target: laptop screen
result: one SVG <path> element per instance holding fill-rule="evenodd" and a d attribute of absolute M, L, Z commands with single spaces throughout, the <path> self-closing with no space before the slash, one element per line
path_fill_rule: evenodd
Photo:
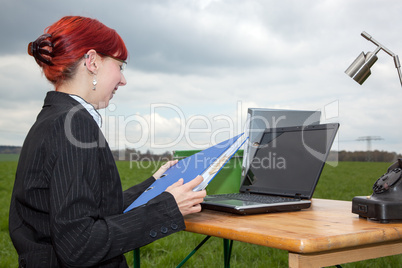
<path fill-rule="evenodd" d="M 265 130 L 258 144 L 251 145 L 257 147 L 255 154 L 250 163 L 248 171 L 242 183 L 240 191 L 246 192 L 270 194 L 293 197 L 298 196 L 304 199 L 310 199 L 313 194 L 338 129 L 339 124 L 324 124 L 305 126 L 280 128 Z"/>

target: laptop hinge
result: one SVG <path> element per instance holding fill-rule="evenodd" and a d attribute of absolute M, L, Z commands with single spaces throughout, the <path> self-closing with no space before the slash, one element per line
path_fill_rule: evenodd
<path fill-rule="evenodd" d="M 297 193 L 295 195 L 295 199 L 299 200 L 303 199 L 301 197 L 301 194 Z"/>

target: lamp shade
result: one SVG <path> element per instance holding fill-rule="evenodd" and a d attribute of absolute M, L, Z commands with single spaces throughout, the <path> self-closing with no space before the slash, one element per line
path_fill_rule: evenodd
<path fill-rule="evenodd" d="M 378 58 L 374 53 L 370 52 L 366 53 L 365 55 L 363 51 L 348 68 L 345 72 L 348 75 L 361 85 L 371 74 L 371 73 L 370 69 L 377 60 Z"/>

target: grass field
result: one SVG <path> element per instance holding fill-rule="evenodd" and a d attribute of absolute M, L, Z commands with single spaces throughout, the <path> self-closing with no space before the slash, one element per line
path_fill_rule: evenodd
<path fill-rule="evenodd" d="M 0 154 L 0 162 L 7 161 L 18 161 L 19 155 L 17 154 Z"/>
<path fill-rule="evenodd" d="M 376 179 L 385 171 L 390 163 L 340 162 L 336 167 L 326 165 L 315 192 L 314 197 L 319 198 L 343 200 L 350 200 L 355 196 L 372 194 L 371 188 Z M 206 236 L 184 232 L 180 232 L 141 248 L 141 267 L 174 267 L 179 264 Z M 0 267 L 17 267 L 17 256 L 8 234 L 8 211 L 17 163 L 15 156 L 8 157 L 0 156 L 0 201 L 3 205 L 0 209 Z M 279 250 L 234 241 L 231 259 L 231 267 L 287 267 L 287 252 Z M 223 239 L 211 238 L 183 267 L 223 267 Z M 117 162 L 124 190 L 148 177 L 152 172 L 152 167 L 139 170 L 130 169 L 130 162 Z M 399 267 L 402 262 L 402 255 L 341 265 L 343 267 Z M 129 263 L 132 267 L 133 259 L 132 252 L 126 254 Z"/>

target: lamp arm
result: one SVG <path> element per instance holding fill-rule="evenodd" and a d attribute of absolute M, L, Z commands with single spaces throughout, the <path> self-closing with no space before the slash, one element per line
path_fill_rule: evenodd
<path fill-rule="evenodd" d="M 362 36 L 376 45 L 377 45 L 377 48 L 375 52 L 374 53 L 375 56 L 381 49 L 388 54 L 393 57 L 395 65 L 395 66 L 397 69 L 399 77 L 402 86 L 402 77 L 401 66 L 400 64 L 398 55 L 395 54 L 391 51 L 374 39 L 373 39 L 371 35 L 370 35 L 364 31 L 361 34 Z"/>
<path fill-rule="evenodd" d="M 402 87 L 402 77 L 401 66 L 400 64 L 398 55 L 395 55 L 393 56 L 394 60 L 395 66 L 397 69 L 401 85 Z"/>
<path fill-rule="evenodd" d="M 374 39 L 373 39 L 371 35 L 370 35 L 364 31 L 361 34 L 362 36 L 373 43 L 381 49 L 385 51 L 388 54 L 393 57 L 395 56 L 395 54 L 387 48 Z"/>

